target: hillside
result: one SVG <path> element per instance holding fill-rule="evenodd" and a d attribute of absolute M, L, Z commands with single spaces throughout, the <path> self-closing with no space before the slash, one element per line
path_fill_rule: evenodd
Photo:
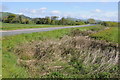
<path fill-rule="evenodd" d="M 10 15 L 13 14 L 17 16 L 21 16 L 23 18 L 32 19 L 30 17 L 23 15 L 16 14 L 8 12 L 0 12 L 0 16 L 1 14 L 0 19 L 1 19 Z"/>
<path fill-rule="evenodd" d="M 3 18 L 4 17 L 12 14 L 14 13 L 6 12 L 0 12 L 0 16 L 1 14 Z"/>

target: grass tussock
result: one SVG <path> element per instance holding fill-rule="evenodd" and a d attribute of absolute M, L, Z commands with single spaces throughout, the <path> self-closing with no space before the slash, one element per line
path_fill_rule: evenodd
<path fill-rule="evenodd" d="M 69 35 L 64 36 L 59 39 L 48 39 L 41 41 L 33 41 L 25 44 L 21 44 L 21 45 L 16 47 L 14 51 L 15 54 L 19 57 L 17 61 L 18 65 L 19 65 L 28 69 L 28 73 L 29 72 L 31 77 L 37 77 L 58 78 L 68 77 L 73 78 L 75 77 L 80 78 L 114 78 L 118 77 L 117 70 L 118 72 L 118 66 L 117 68 L 118 60 L 118 45 L 117 43 L 115 44 L 101 40 L 94 40 L 85 35 L 87 35 L 93 32 L 88 31 L 86 32 L 77 30 L 73 30 Z"/>
<path fill-rule="evenodd" d="M 3 52 L 2 57 L 2 70 L 3 78 L 27 78 L 29 77 L 34 78 L 38 78 L 42 77 L 47 78 L 116 78 L 120 75 L 117 74 L 118 68 L 117 62 L 118 60 L 118 46 L 116 42 L 117 38 L 118 38 L 117 33 L 117 27 L 113 28 L 108 28 L 103 26 L 95 25 L 97 26 L 84 27 L 78 28 L 64 29 L 45 32 L 39 33 L 35 33 L 25 34 L 10 36 L 3 37 L 2 42 L 3 42 L 2 47 Z M 111 34 L 109 36 L 108 32 L 109 33 Z M 111 30 L 115 32 L 111 32 L 111 31 Z M 92 39 L 90 38 L 88 37 L 92 37 Z M 102 34 L 97 34 L 100 33 Z M 98 40 L 93 40 L 96 39 Z"/>

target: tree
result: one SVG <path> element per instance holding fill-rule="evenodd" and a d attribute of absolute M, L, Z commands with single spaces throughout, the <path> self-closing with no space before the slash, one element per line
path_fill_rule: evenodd
<path fill-rule="evenodd" d="M 9 18 L 7 18 L 9 23 L 12 23 L 12 19 L 13 21 L 16 17 L 16 15 L 14 14 L 12 14 L 7 17 Z"/>
<path fill-rule="evenodd" d="M 41 18 L 35 18 L 31 20 L 36 24 L 41 24 L 40 19 Z"/>
<path fill-rule="evenodd" d="M 88 23 L 93 24 L 95 24 L 97 22 L 93 19 L 88 19 Z"/>
<path fill-rule="evenodd" d="M 2 22 L 7 23 L 9 23 L 8 18 L 9 17 L 3 17 L 2 20 Z"/>
<path fill-rule="evenodd" d="M 28 24 L 29 24 L 30 20 L 29 22 L 29 19 L 25 19 L 25 23 Z"/>
<path fill-rule="evenodd" d="M 60 21 L 60 24 L 65 25 L 65 18 L 63 16 Z"/>
<path fill-rule="evenodd" d="M 18 16 L 14 18 L 11 22 L 12 23 L 20 23 L 19 17 Z"/>
<path fill-rule="evenodd" d="M 46 24 L 50 24 L 51 22 L 51 21 L 50 17 L 45 17 L 46 21 Z"/>
<path fill-rule="evenodd" d="M 54 20 L 56 25 L 59 25 L 59 20 Z"/>
<path fill-rule="evenodd" d="M 51 20 L 56 20 L 60 17 L 56 16 L 53 16 L 52 15 Z"/>
<path fill-rule="evenodd" d="M 51 22 L 52 25 L 55 25 L 55 21 L 53 19 Z"/>
<path fill-rule="evenodd" d="M 22 15 L 18 16 L 19 20 L 19 23 L 22 23 L 22 16 L 20 16 Z"/>
<path fill-rule="evenodd" d="M 86 24 L 82 21 L 78 21 L 80 22 L 76 22 L 76 25 L 81 25 Z"/>

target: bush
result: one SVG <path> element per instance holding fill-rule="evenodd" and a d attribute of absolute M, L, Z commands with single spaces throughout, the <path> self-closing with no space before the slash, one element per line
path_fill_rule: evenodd
<path fill-rule="evenodd" d="M 82 22 L 76 22 L 76 25 L 81 25 L 85 24 L 85 23 L 81 21 Z"/>
<path fill-rule="evenodd" d="M 102 22 L 101 24 L 105 26 L 112 27 L 118 27 L 118 23 L 117 22 L 113 22 L 107 21 L 109 22 Z"/>

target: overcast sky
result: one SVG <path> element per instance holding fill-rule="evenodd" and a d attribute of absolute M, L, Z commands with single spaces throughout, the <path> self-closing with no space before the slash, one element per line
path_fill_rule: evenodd
<path fill-rule="evenodd" d="M 111 21 L 117 21 L 118 19 L 118 2 L 4 2 L 3 4 L 2 2 L 2 7 L 4 12 L 9 12 L 19 14 L 23 14 L 30 17 L 35 18 L 33 17 L 38 17 L 53 16 L 68 17 L 66 16 L 73 17 L 83 19 L 93 18 L 98 20 Z"/>

